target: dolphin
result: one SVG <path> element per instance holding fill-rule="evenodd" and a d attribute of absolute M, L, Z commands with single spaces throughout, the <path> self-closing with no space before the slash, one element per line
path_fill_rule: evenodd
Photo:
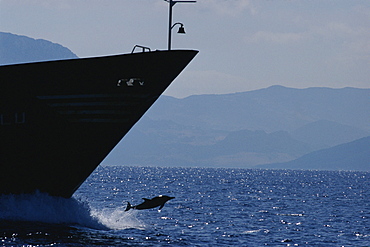
<path fill-rule="evenodd" d="M 144 202 L 138 205 L 134 206 L 133 206 L 128 202 L 127 201 L 127 206 L 125 210 L 126 211 L 130 210 L 131 209 L 135 209 L 139 210 L 148 209 L 154 208 L 160 206 L 159 210 L 161 210 L 166 202 L 170 200 L 176 198 L 163 195 L 160 195 L 151 199 L 143 198 Z"/>

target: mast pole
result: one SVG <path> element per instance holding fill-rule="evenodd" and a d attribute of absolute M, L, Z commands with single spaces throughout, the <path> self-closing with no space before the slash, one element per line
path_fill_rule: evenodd
<path fill-rule="evenodd" d="M 164 0 L 169 3 L 169 17 L 168 34 L 168 50 L 171 50 L 172 34 L 171 36 L 173 26 L 172 25 L 172 17 L 173 13 L 172 8 L 176 3 L 196 3 L 196 1 L 182 1 L 168 0 Z"/>
<path fill-rule="evenodd" d="M 171 50 L 171 37 L 172 35 L 171 36 L 172 26 L 172 7 L 177 3 L 172 1 L 174 0 L 169 0 L 169 18 L 168 35 L 168 50 Z"/>

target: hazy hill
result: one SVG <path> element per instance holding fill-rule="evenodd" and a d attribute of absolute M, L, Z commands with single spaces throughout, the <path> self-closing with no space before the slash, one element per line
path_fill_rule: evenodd
<path fill-rule="evenodd" d="M 313 152 L 305 155 L 295 160 L 289 162 L 273 164 L 264 165 L 256 166 L 259 168 L 289 169 L 301 169 L 324 170 L 351 170 L 370 171 L 370 136 L 368 136 L 352 142 L 343 144 L 333 147 Z"/>
<path fill-rule="evenodd" d="M 290 161 L 310 152 L 347 142 L 369 135 L 370 111 L 370 90 L 350 88 L 337 89 L 323 88 L 295 89 L 278 86 L 242 93 L 219 95 L 204 95 L 192 96 L 182 99 L 164 96 L 152 107 L 145 117 L 122 141 L 115 150 L 103 163 L 108 164 L 138 164 L 171 166 L 176 165 L 236 167 L 250 167 L 254 165 Z M 140 150 L 136 155 L 134 150 Z"/>
<path fill-rule="evenodd" d="M 291 133 L 293 138 L 308 143 L 317 148 L 325 148 L 337 145 L 344 143 L 353 141 L 362 137 L 369 135 L 369 132 L 360 129 L 352 126 L 340 124 L 339 123 L 326 120 L 319 120 L 314 122 L 307 124 L 295 130 Z"/>
<path fill-rule="evenodd" d="M 35 39 L 24 36 L 17 35 L 9 33 L 0 32 L 0 65 L 10 64 L 52 60 L 74 58 L 78 57 L 67 48 L 55 43 L 41 39 Z"/>
<path fill-rule="evenodd" d="M 273 86 L 268 88 L 240 93 L 219 95 L 198 95 L 192 96 L 182 99 L 178 99 L 170 97 L 162 97 L 156 105 L 152 107 L 147 116 L 155 120 L 170 120 L 180 124 L 231 131 L 247 129 L 252 130 L 263 130 L 267 132 L 271 132 L 283 130 L 291 132 L 307 124 L 321 120 L 326 120 L 358 128 L 368 132 L 370 131 L 370 89 L 344 88 L 340 89 L 322 88 L 314 88 L 300 89 L 288 88 L 280 86 Z"/>
<path fill-rule="evenodd" d="M 268 134 L 263 131 L 253 131 L 245 130 L 232 132 L 216 131 L 209 129 L 200 129 L 179 125 L 172 122 L 146 120 L 142 121 L 127 135 L 110 155 L 105 159 L 104 164 L 124 164 L 162 166 L 196 166 L 219 167 L 251 167 L 257 164 L 262 164 L 270 162 L 287 161 L 294 159 L 312 151 L 312 147 L 302 142 L 295 140 L 286 132 L 281 131 Z M 150 121 L 150 126 L 144 127 Z"/>

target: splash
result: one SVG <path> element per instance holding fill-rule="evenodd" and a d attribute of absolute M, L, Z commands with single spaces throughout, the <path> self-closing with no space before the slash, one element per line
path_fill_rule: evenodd
<path fill-rule="evenodd" d="M 54 197 L 41 193 L 37 193 L 33 194 L 11 195 L 0 195 L 0 220 L 17 221 L 25 221 L 40 222 L 54 224 L 78 225 L 91 228 L 100 229 L 104 228 L 104 225 L 99 222 L 99 220 L 91 216 L 88 204 L 77 200 L 73 198 L 68 199 L 59 197 Z"/>
<path fill-rule="evenodd" d="M 120 207 L 118 208 L 113 208 L 100 210 L 96 210 L 96 209 L 91 211 L 91 215 L 95 218 L 99 219 L 99 223 L 100 222 L 107 227 L 111 229 L 117 230 L 121 230 L 131 228 L 141 229 L 145 229 L 146 227 L 144 223 L 137 219 L 137 211 L 131 210 L 133 211 L 124 212 L 125 208 L 124 207 Z"/>
<path fill-rule="evenodd" d="M 88 203 L 79 200 L 75 198 L 68 198 L 55 197 L 42 193 L 36 193 L 34 194 L 12 195 L 0 195 L 0 220 L 9 221 L 39 222 L 51 224 L 58 224 L 73 225 L 102 230 L 134 228 L 143 228 L 144 224 L 137 220 L 136 216 L 137 212 L 124 212 L 124 208 L 108 209 L 99 210 L 91 208 Z"/>

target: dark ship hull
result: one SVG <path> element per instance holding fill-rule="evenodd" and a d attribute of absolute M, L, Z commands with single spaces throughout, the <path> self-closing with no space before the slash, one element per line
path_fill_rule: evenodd
<path fill-rule="evenodd" d="M 0 194 L 32 193 L 36 191 L 44 192 L 54 196 L 70 197 L 123 137 L 195 56 L 198 51 L 186 50 L 175 51 L 155 51 L 104 57 L 55 61 L 4 66 L 0 66 Z"/>

